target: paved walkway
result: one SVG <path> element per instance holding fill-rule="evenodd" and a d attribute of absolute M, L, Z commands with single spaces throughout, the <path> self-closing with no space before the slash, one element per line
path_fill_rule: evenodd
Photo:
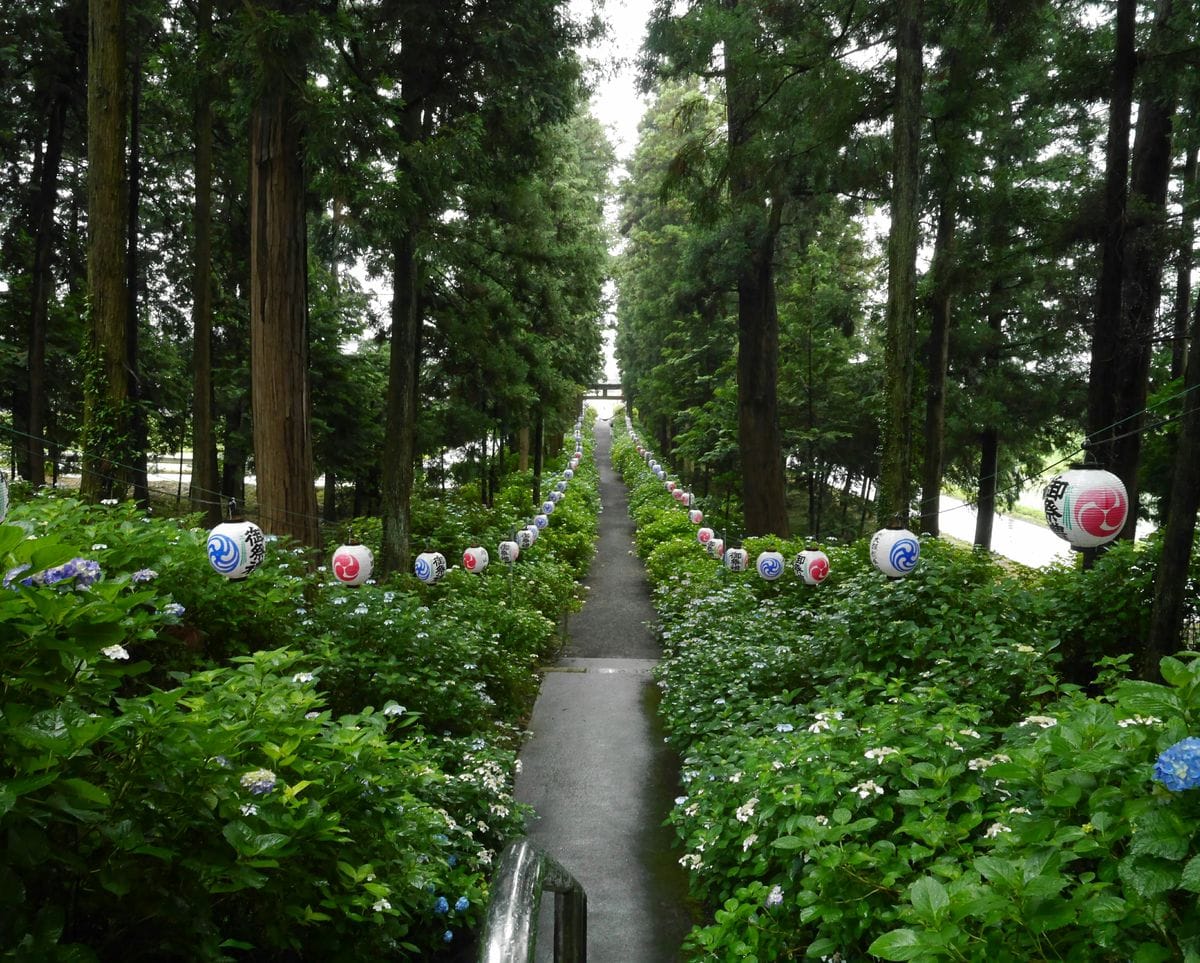
<path fill-rule="evenodd" d="M 521 751 L 522 770 L 516 785 L 516 798 L 536 807 L 529 831 L 531 840 L 561 863 L 584 886 L 588 902 L 588 963 L 667 963 L 678 958 L 678 948 L 691 923 L 686 907 L 687 877 L 677 863 L 672 831 L 662 825 L 676 792 L 678 763 L 666 745 L 655 712 L 658 692 L 650 673 L 660 653 L 651 628 L 655 619 L 641 563 L 632 550 L 634 525 L 628 515 L 626 489 L 610 466 L 611 432 L 607 422 L 597 421 L 595 457 L 600 471 L 600 494 L 603 506 L 597 551 L 586 582 L 590 590 L 582 611 L 571 619 L 566 657 L 546 672 L 530 723 L 531 736 Z M 538 959 L 550 959 L 553 899 L 544 901 Z"/>

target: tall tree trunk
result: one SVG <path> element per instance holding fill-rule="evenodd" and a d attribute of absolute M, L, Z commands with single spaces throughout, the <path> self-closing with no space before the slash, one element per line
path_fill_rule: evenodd
<path fill-rule="evenodd" d="M 1200 212 L 1200 182 L 1197 175 L 1198 147 L 1194 142 L 1187 149 L 1181 183 L 1182 204 L 1180 234 L 1176 263 L 1177 270 L 1173 322 L 1171 378 L 1178 378 L 1185 373 L 1188 359 L 1187 342 L 1188 318 L 1191 300 L 1191 275 L 1195 265 L 1194 247 L 1196 218 Z M 1194 123 L 1200 123 L 1200 95 L 1193 98 L 1192 115 Z"/>
<path fill-rule="evenodd" d="M 529 469 L 530 441 L 530 431 L 528 426 L 522 426 L 518 431 L 518 469 L 521 473 Z"/>
<path fill-rule="evenodd" d="M 891 217 L 888 246 L 888 289 L 885 364 L 886 406 L 882 433 L 883 445 L 877 510 L 879 522 L 886 523 L 895 517 L 907 524 L 911 494 L 913 372 L 915 365 L 916 326 L 915 319 L 916 258 L 918 241 L 919 159 L 922 71 L 922 0 L 898 0 L 897 8 L 897 42 L 893 136 L 893 171 Z"/>
<path fill-rule="evenodd" d="M 786 538 L 790 533 L 786 501 L 786 482 L 778 415 L 777 387 L 778 361 L 778 319 L 773 262 L 784 198 L 767 194 L 763 188 L 763 172 L 752 156 L 758 135 L 754 127 L 761 95 L 755 72 L 755 52 L 746 40 L 738 37 L 725 43 L 725 63 L 730 201 L 742 238 L 738 271 L 738 423 L 745 532 L 749 535 L 775 534 Z M 724 0 L 730 9 L 738 8 L 738 0 Z"/>
<path fill-rule="evenodd" d="M 927 378 L 920 531 L 937 537 L 940 533 L 940 501 L 944 469 L 945 391 L 948 365 L 953 291 L 951 279 L 957 228 L 957 194 L 955 178 L 947 176 L 940 203 L 931 269 L 932 289 L 929 300 L 931 326 L 926 358 Z"/>
<path fill-rule="evenodd" d="M 33 212 L 34 236 L 34 253 L 30 282 L 31 294 L 28 348 L 27 438 L 26 457 L 28 464 L 25 475 L 33 486 L 42 486 L 46 483 L 44 442 L 47 408 L 45 377 L 46 339 L 50 297 L 53 284 L 51 265 L 53 250 L 54 220 L 63 147 L 67 106 L 67 91 L 56 88 L 48 113 L 49 120 L 46 147 L 41 167 L 41 174 Z"/>
<path fill-rule="evenodd" d="M 540 511 L 539 507 L 542 501 L 542 494 L 541 487 L 544 458 L 544 416 L 540 403 L 536 414 L 533 443 L 534 447 L 533 488 L 532 494 L 535 511 Z"/>
<path fill-rule="evenodd" d="M 1162 541 L 1162 553 L 1156 575 L 1149 633 L 1140 660 L 1140 675 L 1142 679 L 1157 680 L 1160 659 L 1184 647 L 1181 635 L 1184 605 L 1186 601 L 1189 565 L 1194 545 L 1197 512 L 1200 508 L 1200 301 L 1193 316 L 1185 383 L 1190 392 L 1184 396 L 1184 416 L 1179 430 L 1167 516 Z"/>
<path fill-rule="evenodd" d="M 126 291 L 128 302 L 126 317 L 126 365 L 130 382 L 130 422 L 131 442 L 129 467 L 134 499 L 143 507 L 149 507 L 149 491 L 147 473 L 147 432 L 139 358 L 139 324 L 138 311 L 139 289 L 139 249 L 141 172 L 140 133 L 142 53 L 141 26 L 134 23 L 134 51 L 130 65 L 130 120 L 129 131 L 127 243 L 126 252 Z"/>
<path fill-rule="evenodd" d="M 251 118 L 251 309 L 250 316 L 253 428 L 259 519 L 264 531 L 292 536 L 305 545 L 316 546 L 320 539 L 314 483 L 308 375 L 307 257 L 306 243 L 304 149 L 299 117 L 305 60 L 301 45 L 290 39 L 274 71 L 270 59 L 265 60 L 264 87 L 254 102 Z"/>
<path fill-rule="evenodd" d="M 125 269 L 125 141 L 127 114 L 125 86 L 125 3 L 121 0 L 89 0 L 88 91 L 88 345 L 84 380 L 82 496 L 94 501 L 123 492 L 130 445 L 130 391 L 126 367 L 127 301 Z"/>
<path fill-rule="evenodd" d="M 212 526 L 220 520 L 220 507 L 216 502 L 219 482 L 214 417 L 214 396 L 212 374 L 212 235 L 213 95 L 212 38 L 213 0 L 199 0 L 197 18 L 199 80 L 195 108 L 195 180 L 194 219 L 195 241 L 192 281 L 193 371 L 192 469 L 189 495 L 193 511 L 203 512 L 206 525 Z"/>
<path fill-rule="evenodd" d="M 980 433 L 980 466 L 977 493 L 977 512 L 976 525 L 973 543 L 975 547 L 990 550 L 993 530 L 993 525 L 996 508 L 997 476 L 999 461 L 999 430 L 993 426 L 989 426 Z"/>
<path fill-rule="evenodd" d="M 410 508 L 414 474 L 421 321 L 418 310 L 418 272 L 415 225 L 411 224 L 399 233 L 393 245 L 393 283 L 391 348 L 387 402 L 387 423 L 383 456 L 383 540 L 380 566 L 383 573 L 407 569 L 409 565 L 411 529 Z"/>
<path fill-rule="evenodd" d="M 1132 541 L 1136 531 L 1142 437 L 1153 337 L 1162 289 L 1162 277 L 1168 251 L 1165 236 L 1167 194 L 1171 168 L 1172 123 L 1176 107 L 1177 79 L 1171 68 L 1161 64 L 1162 70 L 1147 71 L 1139 101 L 1138 120 L 1131 161 L 1125 260 L 1122 287 L 1124 349 L 1117 357 L 1114 376 L 1115 420 L 1121 422 L 1113 437 L 1111 470 L 1124 481 L 1132 505 L 1119 538 Z M 1161 0 L 1150 40 L 1150 51 L 1161 52 L 1172 11 L 1172 0 Z"/>

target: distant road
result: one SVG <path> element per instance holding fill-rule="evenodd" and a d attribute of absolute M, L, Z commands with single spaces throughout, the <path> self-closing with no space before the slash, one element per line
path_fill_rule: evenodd
<path fill-rule="evenodd" d="M 1073 554 L 1069 544 L 1047 528 L 1014 516 L 997 514 L 993 520 L 992 550 L 997 553 L 1027 566 L 1040 568 L 1057 561 L 1070 561 Z M 977 515 L 977 509 L 955 498 L 942 496 L 940 502 L 940 526 L 942 533 L 970 543 L 974 540 Z"/>

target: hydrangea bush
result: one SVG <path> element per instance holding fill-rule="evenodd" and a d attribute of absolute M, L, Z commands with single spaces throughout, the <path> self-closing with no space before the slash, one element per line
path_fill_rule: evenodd
<path fill-rule="evenodd" d="M 1124 550 L 1108 561 L 1105 580 L 1065 569 L 1009 576 L 983 556 L 924 539 L 919 570 L 903 581 L 888 581 L 869 565 L 865 544 L 821 546 L 831 558 L 831 576 L 815 589 L 790 576 L 775 583 L 725 571 L 695 543 L 694 528 L 625 440 L 614 454 L 626 480 L 661 623 L 664 657 L 658 672 L 667 737 L 680 753 L 682 785 L 671 817 L 695 894 L 709 909 L 708 922 L 694 929 L 684 948 L 694 959 L 1137 960 L 1200 960 L 1200 658 L 1165 659 L 1163 686 L 1123 679 L 1126 659 L 1108 658 L 1099 683 L 1088 692 L 1060 679 L 1059 643 L 1070 639 L 1076 657 L 1091 613 L 1109 611 L 1125 575 L 1136 589 L 1125 605 L 1139 605 L 1148 564 L 1146 551 Z M 750 556 L 774 548 L 790 557 L 804 546 L 799 540 L 746 539 Z M 1112 651 L 1118 629 L 1100 625 L 1096 657 Z"/>
<path fill-rule="evenodd" d="M 467 957 L 484 911 L 492 861 L 505 841 L 523 831 L 525 812 L 512 797 L 520 723 L 535 693 L 537 661 L 558 649 L 561 616 L 574 606 L 596 532 L 595 470 L 585 460 L 543 537 L 510 571 L 497 562 L 478 577 L 453 568 L 441 585 L 426 587 L 408 573 L 353 589 L 336 582 L 309 551 L 274 540 L 260 569 L 244 582 L 228 583 L 207 565 L 204 530 L 147 516 L 131 505 L 91 506 L 42 494 L 13 506 L 12 524 L 0 527 L 0 614 L 2 701 L 0 711 L 0 948 L 23 959 L 446 959 Z M 509 531 L 521 496 L 513 483 L 484 530 L 456 547 Z M 446 516 L 477 519 L 480 513 L 448 496 Z"/>

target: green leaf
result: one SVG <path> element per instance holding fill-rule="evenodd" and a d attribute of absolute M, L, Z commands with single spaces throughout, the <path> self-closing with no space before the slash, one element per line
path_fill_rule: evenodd
<path fill-rule="evenodd" d="M 915 882 L 910 889 L 910 897 L 915 911 L 923 920 L 927 920 L 935 924 L 943 918 L 949 906 L 949 896 L 943 884 L 932 877 L 924 877 Z"/>
<path fill-rule="evenodd" d="M 1118 870 L 1122 881 L 1144 899 L 1151 899 L 1161 895 L 1179 884 L 1181 872 L 1177 864 L 1154 856 L 1132 854 L 1119 862 Z"/>
<path fill-rule="evenodd" d="M 915 959 L 922 955 L 924 950 L 920 943 L 918 934 L 911 929 L 903 928 L 884 934 L 876 939 L 868 948 L 868 953 L 886 960 L 902 961 Z"/>
<path fill-rule="evenodd" d="M 1184 867 L 1180 883 L 1180 887 L 1191 892 L 1200 893 L 1200 854 L 1189 860 Z"/>
<path fill-rule="evenodd" d="M 1164 657 L 1159 664 L 1161 675 L 1171 686 L 1184 687 L 1194 680 L 1189 666 L 1178 659 L 1173 657 Z"/>
<path fill-rule="evenodd" d="M 788 851 L 793 851 L 803 848 L 804 844 L 800 838 L 792 835 L 786 835 L 778 838 L 772 843 L 773 847 Z"/>

